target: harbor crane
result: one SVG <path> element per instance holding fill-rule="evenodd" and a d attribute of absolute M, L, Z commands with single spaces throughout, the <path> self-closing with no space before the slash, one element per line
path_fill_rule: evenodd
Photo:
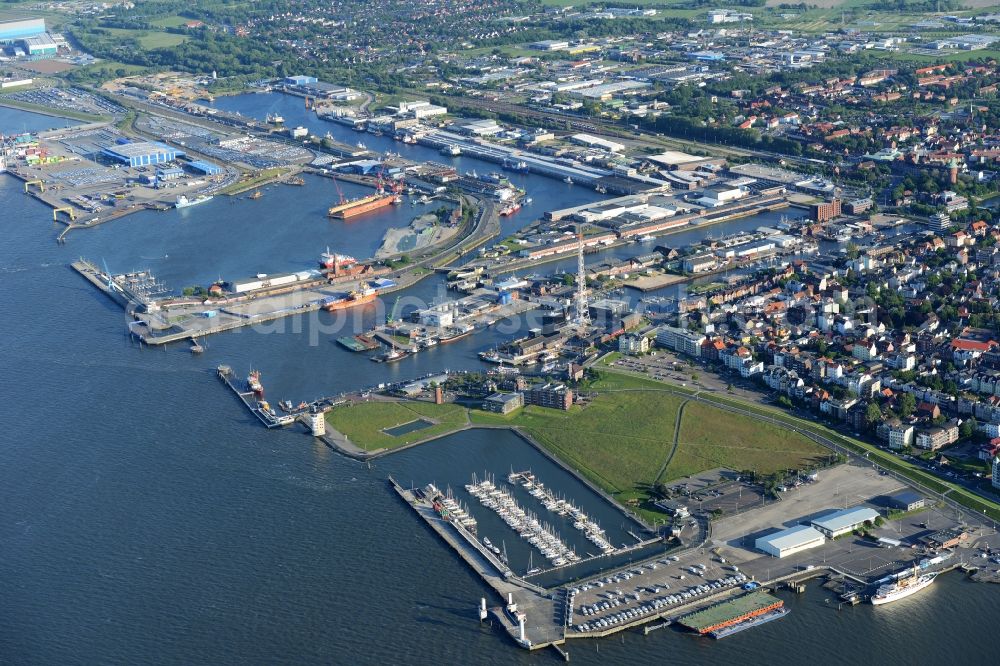
<path fill-rule="evenodd" d="M 398 295 L 395 300 L 392 308 L 390 312 L 387 316 L 386 321 L 387 325 L 391 324 L 395 321 L 397 317 L 400 298 Z"/>

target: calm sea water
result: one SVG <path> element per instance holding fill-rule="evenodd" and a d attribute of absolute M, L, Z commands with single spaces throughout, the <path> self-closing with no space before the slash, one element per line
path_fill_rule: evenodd
<path fill-rule="evenodd" d="M 624 520 L 512 434 L 473 430 L 379 460 L 371 470 L 334 454 L 297 431 L 265 432 L 212 376 L 217 363 L 262 367 L 269 396 L 296 400 L 444 368 L 479 367 L 473 353 L 493 343 L 479 335 L 386 367 L 335 347 L 326 319 L 289 319 L 274 332 L 244 331 L 209 338 L 205 355 L 193 358 L 183 345 L 152 350 L 127 343 L 122 312 L 66 266 L 79 255 L 105 260 L 116 270 L 150 266 L 175 285 L 309 264 L 326 243 L 371 247 L 365 233 L 324 231 L 301 211 L 326 204 L 312 186 L 269 190 L 260 201 L 215 202 L 179 213 L 133 216 L 94 230 L 71 234 L 65 246 L 53 242 L 58 229 L 46 208 L 22 194 L 20 183 L 4 175 L 0 180 L 0 318 L 5 328 L 0 399 L 4 412 L 0 446 L 0 664 L 363 663 L 451 664 L 558 663 L 554 652 L 528 655 L 476 619 L 473 607 L 488 590 L 389 490 L 385 478 L 460 487 L 472 475 L 530 466 L 547 483 L 594 509 L 604 526 L 623 538 Z M 568 644 L 573 664 L 680 663 L 836 664 L 857 662 L 924 663 L 958 657 L 964 665 L 996 663 L 989 636 L 1000 610 L 997 589 L 949 573 L 916 600 L 881 609 L 864 606 L 840 611 L 818 587 L 787 599 L 793 613 L 787 618 L 715 643 L 668 631 Z M 0 131 L 51 125 L 51 119 L 6 111 Z M 429 280 L 411 290 L 421 298 L 434 298 L 441 283 Z M 532 190 L 543 191 L 547 181 L 529 180 Z"/>

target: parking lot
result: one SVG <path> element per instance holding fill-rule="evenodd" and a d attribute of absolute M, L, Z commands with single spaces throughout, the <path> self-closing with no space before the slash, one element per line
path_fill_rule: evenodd
<path fill-rule="evenodd" d="M 691 514 L 710 514 L 717 510 L 728 516 L 752 508 L 760 507 L 776 500 L 765 497 L 763 490 L 760 486 L 738 480 L 738 475 L 730 470 L 715 469 L 700 473 L 694 476 L 676 481 L 666 486 L 666 499 L 662 506 L 672 508 L 683 505 Z"/>
<path fill-rule="evenodd" d="M 10 93 L 8 97 L 14 100 L 46 107 L 99 115 L 115 115 L 124 114 L 126 110 L 121 106 L 104 98 L 78 88 L 61 89 L 57 88 L 38 88 Z"/>
<path fill-rule="evenodd" d="M 756 536 L 780 528 L 793 526 L 803 520 L 827 511 L 857 506 L 881 496 L 889 495 L 905 487 L 892 477 L 882 475 L 870 468 L 846 464 L 822 471 L 818 474 L 817 481 L 794 488 L 780 494 L 781 501 L 767 504 L 761 508 L 732 517 L 725 517 L 713 523 L 712 539 L 713 545 L 726 546 L 732 549 L 746 551 L 746 555 L 733 554 L 741 558 L 760 556 L 753 544 Z"/>
<path fill-rule="evenodd" d="M 664 558 L 606 576 L 586 581 L 567 590 L 568 623 L 579 633 L 601 632 L 641 620 L 669 614 L 675 609 L 679 612 L 690 603 L 728 591 L 736 592 L 750 581 L 746 575 L 720 557 L 707 555 L 699 551 L 691 551 Z"/>

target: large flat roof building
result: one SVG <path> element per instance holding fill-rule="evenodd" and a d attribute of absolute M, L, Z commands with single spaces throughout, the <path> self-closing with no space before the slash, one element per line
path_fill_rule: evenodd
<path fill-rule="evenodd" d="M 30 18 L 17 20 L 0 21 L 0 42 L 19 40 L 44 34 L 46 33 L 45 20 L 40 18 Z"/>
<path fill-rule="evenodd" d="M 798 525 L 757 539 L 754 545 L 757 549 L 775 557 L 782 558 L 825 543 L 825 538 L 823 534 L 812 526 Z"/>
<path fill-rule="evenodd" d="M 831 512 L 811 521 L 811 525 L 828 537 L 834 538 L 852 531 L 867 521 L 873 521 L 880 516 L 877 511 L 868 507 L 856 507 L 851 509 L 844 509 Z"/>
<path fill-rule="evenodd" d="M 58 49 L 55 42 L 48 34 L 44 33 L 43 34 L 26 38 L 21 40 L 26 52 L 31 56 L 40 55 L 55 55 Z"/>
<path fill-rule="evenodd" d="M 182 152 L 170 146 L 157 142 L 136 142 L 116 145 L 105 148 L 101 151 L 106 155 L 129 165 L 131 167 L 145 166 L 164 163 L 175 160 Z"/>
<path fill-rule="evenodd" d="M 193 160 L 187 163 L 187 165 L 190 169 L 209 175 L 216 175 L 223 172 L 223 168 L 211 162 L 200 160 Z"/>

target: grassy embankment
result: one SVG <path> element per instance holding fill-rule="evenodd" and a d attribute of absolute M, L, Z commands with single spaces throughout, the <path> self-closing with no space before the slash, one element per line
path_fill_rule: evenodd
<path fill-rule="evenodd" d="M 95 122 L 104 122 L 111 119 L 105 116 L 90 114 L 59 108 L 24 102 L 12 99 L 6 95 L 0 95 L 0 106 L 6 106 L 27 111 L 35 112 L 58 117 L 63 117 L 88 123 Z"/>
<path fill-rule="evenodd" d="M 358 446 L 370 451 L 381 448 L 389 449 L 398 448 L 415 441 L 452 432 L 467 423 L 466 409 L 453 404 L 437 405 L 431 403 L 411 401 L 394 402 L 369 402 L 331 410 L 326 417 L 329 424 Z M 395 437 L 384 432 L 385 429 L 411 422 L 423 418 L 434 421 L 434 425 Z"/>
<path fill-rule="evenodd" d="M 551 452 L 623 503 L 636 504 L 644 514 L 651 506 L 653 484 L 668 482 L 714 468 L 753 469 L 765 473 L 814 465 L 826 456 L 827 450 L 803 436 L 776 426 L 763 425 L 744 417 L 690 401 L 680 410 L 685 397 L 667 392 L 664 384 L 648 379 L 617 373 L 601 373 L 600 377 L 583 388 L 598 393 L 590 405 L 566 412 L 530 407 L 508 417 L 473 410 L 472 423 L 503 424 L 521 428 Z M 682 420 L 674 452 L 674 434 L 679 413 Z"/>
<path fill-rule="evenodd" d="M 740 469 L 754 468 L 763 473 L 812 465 L 827 452 L 805 437 L 779 427 L 762 425 L 744 417 L 696 403 L 686 404 L 675 452 L 674 439 L 677 418 L 685 398 L 663 390 L 665 385 L 650 380 L 608 372 L 584 388 L 598 393 L 588 406 L 576 406 L 567 412 L 530 406 L 506 416 L 451 405 L 439 406 L 421 402 L 369 403 L 333 410 L 328 416 L 330 424 L 357 445 L 370 450 L 377 448 L 397 448 L 411 442 L 455 431 L 467 424 L 518 427 L 565 463 L 623 503 L 635 504 L 649 519 L 663 514 L 650 513 L 653 484 L 667 482 L 717 467 Z M 423 416 L 439 421 L 433 426 L 397 437 L 388 436 L 383 430 Z"/>
<path fill-rule="evenodd" d="M 1000 520 L 1000 504 L 981 497 L 958 484 L 944 480 L 912 463 L 869 443 L 847 436 L 816 422 L 796 417 L 780 409 L 748 402 L 731 397 L 710 393 L 702 393 L 699 397 L 713 402 L 734 407 L 793 426 L 827 439 L 883 467 L 899 474 L 931 491 L 943 494 L 966 507 L 995 520 Z M 674 391 L 691 394 L 692 390 L 662 383 L 617 371 L 604 371 L 604 377 L 617 376 L 669 388 Z M 760 422 L 753 427 L 761 427 Z"/>
<path fill-rule="evenodd" d="M 252 176 L 248 178 L 232 184 L 219 191 L 219 195 L 234 195 L 242 193 L 254 188 L 268 183 L 281 177 L 286 173 L 286 169 L 279 167 L 262 170 L 257 176 Z"/>

